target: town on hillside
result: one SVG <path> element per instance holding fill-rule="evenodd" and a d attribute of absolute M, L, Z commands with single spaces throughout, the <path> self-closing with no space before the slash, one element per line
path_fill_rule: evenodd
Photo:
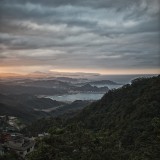
<path fill-rule="evenodd" d="M 21 133 L 20 134 L 20 129 L 21 129 L 26 126 L 22 125 L 24 124 L 19 124 L 19 126 L 16 122 L 19 120 L 15 117 L 9 116 L 3 115 L 5 116 L 0 116 L 0 156 L 5 154 L 7 153 L 16 154 L 19 159 L 22 160 L 20 159 L 24 160 L 27 154 L 31 153 L 34 150 L 36 142 L 35 138 L 41 138 L 48 135 L 47 133 L 40 134 L 39 133 L 37 137 L 27 137 Z"/>

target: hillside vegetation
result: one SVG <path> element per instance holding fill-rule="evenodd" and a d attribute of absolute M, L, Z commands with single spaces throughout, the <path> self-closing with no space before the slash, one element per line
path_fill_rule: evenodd
<path fill-rule="evenodd" d="M 20 118 L 22 121 L 26 123 L 30 123 L 36 120 L 37 119 L 50 116 L 50 114 L 45 112 L 40 111 L 40 109 L 42 109 L 53 108 L 62 105 L 66 104 L 65 103 L 56 101 L 46 98 L 38 98 L 35 96 L 30 95 L 26 94 L 18 95 L 4 95 L 0 94 L 0 115 L 14 116 Z M 38 111 L 37 111 L 34 109 L 39 109 Z"/>
<path fill-rule="evenodd" d="M 45 138 L 39 141 L 37 149 L 33 153 L 28 156 L 29 160 L 34 160 L 39 159 L 43 160 L 47 159 L 50 160 L 54 159 L 59 160 L 107 160 L 159 160 L 160 158 L 160 105 L 160 76 L 156 77 L 150 78 L 144 78 L 133 80 L 131 85 L 126 85 L 119 89 L 109 91 L 101 100 L 94 103 L 87 107 L 75 117 L 58 125 L 53 122 L 52 126 L 49 130 L 51 136 Z"/>

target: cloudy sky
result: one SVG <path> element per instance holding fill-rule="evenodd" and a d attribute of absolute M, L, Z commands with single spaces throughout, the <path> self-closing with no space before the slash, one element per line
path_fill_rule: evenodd
<path fill-rule="evenodd" d="M 19 72 L 23 73 L 37 71 L 50 71 L 77 72 L 95 72 L 105 74 L 115 74 L 148 73 L 159 73 L 160 57 L 160 0 L 0 0 L 0 72 Z"/>

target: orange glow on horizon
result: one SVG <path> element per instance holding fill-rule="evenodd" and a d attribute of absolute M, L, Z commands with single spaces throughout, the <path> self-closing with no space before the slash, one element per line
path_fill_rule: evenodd
<path fill-rule="evenodd" d="M 123 75 L 127 74 L 125 75 L 136 74 L 160 74 L 160 69 L 130 69 L 126 70 L 118 69 L 111 69 L 113 70 L 109 69 L 108 70 L 104 69 L 96 69 L 92 70 L 88 69 L 84 70 L 80 69 L 59 69 L 53 70 L 55 69 L 51 70 L 53 69 L 49 70 L 49 71 L 54 72 L 69 73 L 95 73 L 103 75 L 120 75 L 125 74 Z"/>
<path fill-rule="evenodd" d="M 67 73 L 92 73 L 104 75 L 123 75 L 140 74 L 160 74 L 160 70 L 159 68 L 155 69 L 75 69 L 51 69 L 51 66 L 47 66 L 46 68 L 42 66 L 27 66 L 29 67 L 23 66 L 18 66 L 14 67 L 0 67 L 0 77 L 5 76 L 16 76 L 13 74 L 18 74 L 22 76 L 24 76 L 30 73 L 32 73 L 36 71 L 39 71 L 45 73 L 53 73 L 54 75 L 54 71 L 56 74 L 56 72 L 64 74 Z"/>

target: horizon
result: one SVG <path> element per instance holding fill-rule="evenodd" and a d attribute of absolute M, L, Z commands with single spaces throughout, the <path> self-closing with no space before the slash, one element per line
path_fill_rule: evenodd
<path fill-rule="evenodd" d="M 10 74 L 14 74 L 26 76 L 30 74 L 41 73 L 47 74 L 51 74 L 53 75 L 57 73 L 58 74 L 65 74 L 63 75 L 68 74 L 89 74 L 106 75 L 158 75 L 160 74 L 160 70 L 159 69 L 155 70 L 149 69 L 151 70 L 146 69 L 148 70 L 142 70 L 144 69 L 138 70 L 130 70 L 130 72 L 129 72 L 125 70 L 116 70 L 106 71 L 106 73 L 104 69 L 103 71 L 97 70 L 94 71 L 90 70 L 80 70 L 76 69 L 72 70 L 64 70 L 66 69 L 60 70 L 62 69 L 58 70 L 52 70 L 52 69 L 47 71 L 33 70 L 31 68 L 31 70 L 27 72 L 22 71 L 3 70 L 5 71 L 1 70 L 0 71 L 0 77 L 1 75 Z M 21 70 L 21 68 L 19 69 Z"/>
<path fill-rule="evenodd" d="M 111 75 L 115 76 L 113 75 L 118 76 L 123 76 L 127 75 L 125 76 L 129 75 L 127 76 L 132 75 L 159 75 L 159 73 L 112 73 L 106 74 L 95 72 L 81 72 L 83 71 L 79 72 L 80 71 L 75 72 L 71 72 L 63 71 L 65 72 L 55 71 L 42 72 L 40 71 L 35 71 L 31 72 L 27 72 L 25 73 L 19 72 L 0 72 L 0 76 L 3 75 L 12 74 L 10 75 L 14 74 L 12 75 L 26 76 L 32 74 L 47 74 L 45 75 L 50 74 L 53 76 L 54 74 L 57 75 L 55 74 L 60 74 L 65 76 L 65 75 L 67 76 L 69 74 L 73 75 L 75 74 L 79 75 L 78 74 L 82 75 L 80 74 L 84 75 L 82 74 L 86 75 L 84 74 L 88 75 L 86 74 L 90 75 L 103 76 L 108 76 L 106 75 L 111 76 L 109 75 L 113 76 Z"/>

